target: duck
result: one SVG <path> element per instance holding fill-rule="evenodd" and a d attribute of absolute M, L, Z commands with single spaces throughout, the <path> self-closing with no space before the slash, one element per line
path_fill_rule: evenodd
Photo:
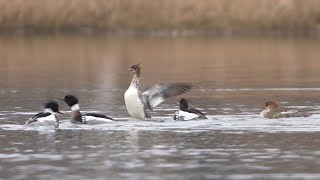
<path fill-rule="evenodd" d="M 141 69 L 140 64 L 134 64 L 127 70 L 133 72 L 133 78 L 131 82 L 129 87 L 124 94 L 124 99 L 126 108 L 129 115 L 133 118 L 138 120 L 142 120 L 146 118 L 151 118 L 151 117 L 148 111 L 153 111 L 154 108 L 163 102 L 168 98 L 180 95 L 187 92 L 191 90 L 191 85 L 184 83 L 157 84 L 147 90 L 143 92 L 140 91 L 140 87 Z"/>
<path fill-rule="evenodd" d="M 204 113 L 203 113 L 199 110 L 193 108 L 189 108 L 188 102 L 185 98 L 181 98 L 179 102 L 178 101 L 179 107 L 179 111 L 175 112 L 173 119 L 176 120 L 187 120 L 204 119 L 208 119 Z"/>
<path fill-rule="evenodd" d="M 275 101 L 272 100 L 270 101 L 265 102 L 265 109 L 261 111 L 260 116 L 264 118 L 273 119 L 285 118 L 294 117 L 307 117 L 313 114 L 309 113 L 307 113 L 302 111 L 292 110 L 283 110 L 279 109 L 279 104 Z"/>
<path fill-rule="evenodd" d="M 77 97 L 69 94 L 64 97 L 65 98 L 60 100 L 63 100 L 70 108 L 71 106 L 71 117 L 72 123 L 81 124 L 86 124 L 91 125 L 98 124 L 109 123 L 114 121 L 114 119 L 103 114 L 96 113 L 92 113 L 82 114 L 80 111 L 79 101 Z"/>
<path fill-rule="evenodd" d="M 59 125 L 59 120 L 56 114 L 64 114 L 59 111 L 59 106 L 57 102 L 53 101 L 49 101 L 44 104 L 44 111 L 36 114 L 25 123 L 25 125 L 46 126 L 53 126 L 58 127 Z"/>

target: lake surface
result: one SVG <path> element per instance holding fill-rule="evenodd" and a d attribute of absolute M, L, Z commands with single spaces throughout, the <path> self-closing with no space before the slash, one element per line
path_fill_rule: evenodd
<path fill-rule="evenodd" d="M 70 180 L 91 179 L 320 179 L 320 60 L 320 40 L 312 38 L 228 37 L 176 38 L 142 37 L 82 36 L 73 35 L 64 36 L 54 36 L 0 37 L 0 179 L 66 179 Z M 133 77 L 127 70 L 133 63 L 142 63 L 142 88 L 146 89 L 156 83 L 185 82 L 193 84 L 193 90 L 182 96 L 190 100 L 190 105 L 204 111 L 208 116 L 209 120 L 193 121 L 173 121 L 172 116 L 178 107 L 176 103 L 181 97 L 172 98 L 160 105 L 152 114 L 154 120 L 138 121 L 129 118 L 124 105 L 123 95 Z M 87 125 L 80 126 L 69 123 L 69 107 L 60 102 L 60 108 L 67 114 L 59 117 L 62 123 L 57 130 L 49 127 L 26 127 L 22 125 L 36 113 L 42 110 L 42 104 L 48 100 L 57 97 L 63 98 L 67 94 L 73 94 L 80 98 L 81 111 L 104 113 L 121 121 L 108 124 L 91 126 Z M 281 105 L 290 109 L 301 109 L 315 114 L 306 118 L 292 118 L 280 120 L 271 120 L 260 118 L 259 113 L 263 108 L 264 102 L 271 99 L 279 101 Z"/>

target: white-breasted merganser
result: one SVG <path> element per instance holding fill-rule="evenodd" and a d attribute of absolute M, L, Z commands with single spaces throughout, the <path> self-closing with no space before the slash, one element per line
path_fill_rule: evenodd
<path fill-rule="evenodd" d="M 284 110 L 278 109 L 278 103 L 274 101 L 267 101 L 265 104 L 265 108 L 262 112 L 261 110 L 260 116 L 265 118 L 274 119 L 284 118 L 295 117 L 307 117 L 311 115 L 313 115 L 312 114 L 300 111 L 294 110 Z"/>
<path fill-rule="evenodd" d="M 174 120 L 186 120 L 203 119 L 207 119 L 206 115 L 204 114 L 200 111 L 196 109 L 190 108 L 189 109 L 188 103 L 186 99 L 182 98 L 179 102 L 179 111 L 177 111 L 174 115 Z"/>
<path fill-rule="evenodd" d="M 103 114 L 93 113 L 81 114 L 80 109 L 79 102 L 77 98 L 75 96 L 71 95 L 66 95 L 63 100 L 67 103 L 70 108 L 71 106 L 71 118 L 73 123 L 90 124 L 88 125 L 98 124 L 109 123 L 114 121 L 113 119 Z"/>
<path fill-rule="evenodd" d="M 128 70 L 133 72 L 133 78 L 131 83 L 128 89 L 124 94 L 124 98 L 127 110 L 130 116 L 136 119 L 142 119 L 152 117 L 147 113 L 147 109 L 151 110 L 161 103 L 167 98 L 179 95 L 189 91 L 192 87 L 188 84 L 182 83 L 160 84 L 154 85 L 153 87 L 142 93 L 141 93 L 139 88 L 140 82 L 141 67 L 137 64 L 131 66 Z"/>
<path fill-rule="evenodd" d="M 37 125 L 46 126 L 53 126 L 58 127 L 59 125 L 59 120 L 57 116 L 56 117 L 56 113 L 62 114 L 59 110 L 59 104 L 54 101 L 50 101 L 44 104 L 44 111 L 39 113 L 35 115 L 27 121 L 25 125 L 34 125 L 39 126 Z"/>

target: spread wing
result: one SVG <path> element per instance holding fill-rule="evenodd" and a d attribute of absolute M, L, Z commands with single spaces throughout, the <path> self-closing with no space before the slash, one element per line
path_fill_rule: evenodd
<path fill-rule="evenodd" d="M 196 109 L 191 109 L 193 108 L 189 109 L 188 108 L 188 112 L 197 114 L 202 118 L 207 118 L 205 114 L 204 114 L 200 111 Z"/>
<path fill-rule="evenodd" d="M 104 118 L 108 119 L 113 120 L 113 119 L 105 115 L 96 113 L 89 113 L 85 114 L 88 116 L 92 116 L 100 118 Z"/>
<path fill-rule="evenodd" d="M 160 104 L 167 98 L 173 97 L 187 92 L 191 90 L 191 85 L 183 83 L 174 83 L 170 84 L 158 84 L 154 86 L 146 91 L 142 93 L 142 100 L 147 109 L 153 110 L 153 108 Z"/>
<path fill-rule="evenodd" d="M 38 118 L 50 116 L 52 114 L 48 112 L 47 113 L 41 112 L 35 115 L 26 122 L 26 124 L 29 124 L 33 122 L 37 121 Z"/>

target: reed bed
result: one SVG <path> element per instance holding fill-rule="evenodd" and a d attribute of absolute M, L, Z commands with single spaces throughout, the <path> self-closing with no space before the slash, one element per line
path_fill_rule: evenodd
<path fill-rule="evenodd" d="M 188 31 L 193 32 L 230 32 L 245 31 L 252 32 L 275 31 L 295 32 L 300 31 L 319 31 L 320 15 L 320 0 L 28 0 L 0 0 L 0 30 L 7 30 L 7 31 L 28 29 L 30 30 L 61 31 L 70 29 L 88 31 L 95 30 L 119 32 L 154 32 L 158 31 L 171 32 Z"/>

